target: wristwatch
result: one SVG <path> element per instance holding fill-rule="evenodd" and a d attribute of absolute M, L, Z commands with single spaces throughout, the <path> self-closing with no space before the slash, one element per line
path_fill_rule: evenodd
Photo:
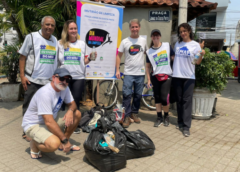
<path fill-rule="evenodd" d="M 88 57 L 88 60 L 91 61 L 90 57 Z"/>
<path fill-rule="evenodd" d="M 66 144 L 68 141 L 68 139 L 66 137 L 63 141 L 62 139 L 61 142 L 62 144 Z"/>

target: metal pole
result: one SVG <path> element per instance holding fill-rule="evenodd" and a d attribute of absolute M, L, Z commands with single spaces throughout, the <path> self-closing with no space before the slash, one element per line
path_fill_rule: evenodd
<path fill-rule="evenodd" d="M 188 0 L 179 0 L 179 13 L 178 18 L 179 16 L 178 21 L 178 25 L 182 24 L 183 23 L 187 23 L 187 19 L 188 5 Z"/>

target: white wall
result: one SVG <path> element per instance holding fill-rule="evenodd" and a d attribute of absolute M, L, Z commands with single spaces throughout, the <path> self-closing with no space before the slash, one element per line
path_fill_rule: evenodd
<path fill-rule="evenodd" d="M 217 3 L 218 3 L 217 9 L 213 11 L 221 11 L 227 8 L 229 3 L 229 0 L 207 0 L 208 2 Z"/>

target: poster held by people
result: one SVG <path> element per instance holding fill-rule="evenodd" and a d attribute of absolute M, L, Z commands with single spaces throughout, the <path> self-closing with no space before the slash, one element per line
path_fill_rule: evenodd
<path fill-rule="evenodd" d="M 86 66 L 85 79 L 95 79 L 99 80 L 110 79 L 116 79 L 115 73 L 116 55 L 119 46 L 121 42 L 122 29 L 123 11 L 123 7 L 87 1 L 77 0 L 77 17 L 78 31 L 81 40 L 83 40 L 86 44 L 86 50 L 89 54 L 93 51 L 97 51 L 97 55 L 96 59 Z"/>

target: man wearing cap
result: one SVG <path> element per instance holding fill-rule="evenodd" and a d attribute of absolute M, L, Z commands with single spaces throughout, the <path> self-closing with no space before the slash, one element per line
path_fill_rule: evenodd
<path fill-rule="evenodd" d="M 132 118 L 136 124 L 141 122 L 137 115 L 139 110 L 141 98 L 142 93 L 144 85 L 145 73 L 144 54 L 147 50 L 146 39 L 139 36 L 140 24 L 139 19 L 132 19 L 129 23 L 129 28 L 131 32 L 131 35 L 123 40 L 122 41 L 118 50 L 118 53 L 116 61 L 116 77 L 120 80 L 120 73 L 119 69 L 121 58 L 124 52 L 125 58 L 124 76 L 123 85 L 123 107 L 125 107 L 125 118 L 123 123 L 123 127 L 127 128 L 130 124 L 130 118 Z M 132 92 L 132 87 L 134 87 L 133 101 L 131 106 Z"/>
<path fill-rule="evenodd" d="M 75 102 L 68 87 L 68 84 L 72 78 L 68 70 L 64 68 L 56 69 L 52 77 L 52 81 L 41 88 L 35 93 L 23 118 L 22 125 L 23 129 L 27 136 L 31 138 L 30 145 L 30 156 L 34 159 L 38 159 L 42 157 L 41 152 L 53 152 L 58 149 L 66 152 L 73 151 L 77 151 L 81 149 L 77 146 L 73 145 L 68 141 L 71 135 L 78 125 L 81 118 L 81 114 L 79 110 L 77 110 Z M 68 106 L 68 110 L 62 119 L 58 112 L 63 102 L 65 102 Z"/>
<path fill-rule="evenodd" d="M 19 52 L 20 56 L 19 61 L 19 65 L 21 82 L 25 91 L 24 95 L 23 108 L 22 114 L 24 115 L 34 94 L 35 94 L 37 90 L 46 84 L 49 83 L 49 79 L 52 77 L 53 73 L 57 67 L 57 51 L 58 46 L 56 37 L 52 35 L 54 31 L 56 23 L 53 17 L 49 16 L 42 17 L 41 25 L 41 29 L 39 31 L 30 33 L 26 36 L 23 44 Z M 21 136 L 28 141 L 31 140 L 26 137 L 25 133 Z"/>

